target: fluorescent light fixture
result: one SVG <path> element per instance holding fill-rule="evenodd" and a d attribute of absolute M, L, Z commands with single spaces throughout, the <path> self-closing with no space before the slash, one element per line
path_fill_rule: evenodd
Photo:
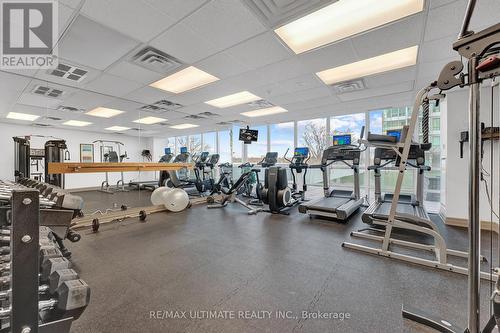
<path fill-rule="evenodd" d="M 110 126 L 112 127 L 105 128 L 105 130 L 114 131 L 123 131 L 131 129 L 129 127 L 117 126 Z"/>
<path fill-rule="evenodd" d="M 21 120 L 29 121 L 33 121 L 39 118 L 41 116 L 36 115 L 21 113 L 13 112 L 9 112 L 6 117 L 6 118 L 10 119 Z"/>
<path fill-rule="evenodd" d="M 133 122 L 142 124 L 146 124 L 148 125 L 157 123 L 168 120 L 164 118 L 162 118 L 149 116 L 147 117 L 141 118 L 133 121 Z"/>
<path fill-rule="evenodd" d="M 149 85 L 152 87 L 170 92 L 176 93 L 180 93 L 205 85 L 213 82 L 220 79 L 195 67 L 191 66 L 184 69 L 162 79 Z"/>
<path fill-rule="evenodd" d="M 170 128 L 177 129 L 186 129 L 198 127 L 200 126 L 198 125 L 187 123 L 183 123 L 185 124 L 181 124 L 170 126 Z"/>
<path fill-rule="evenodd" d="M 243 115 L 249 117 L 256 117 L 267 116 L 275 114 L 283 113 L 288 112 L 287 110 L 283 108 L 278 106 L 274 106 L 274 107 L 267 108 L 250 111 L 241 113 Z"/>
<path fill-rule="evenodd" d="M 247 91 L 244 91 L 233 94 L 229 95 L 208 101 L 204 102 L 207 104 L 220 108 L 225 108 L 250 102 L 255 101 L 263 99 Z"/>
<path fill-rule="evenodd" d="M 414 46 L 408 48 L 388 53 L 378 56 L 353 63 L 329 69 L 316 73 L 321 80 L 326 84 L 330 85 L 336 83 L 350 80 L 393 70 L 415 65 L 417 60 L 418 50 L 418 46 Z"/>
<path fill-rule="evenodd" d="M 87 126 L 93 123 L 89 122 L 83 121 L 72 120 L 70 120 L 63 123 L 63 125 L 65 125 L 78 127 L 82 127 Z"/>
<path fill-rule="evenodd" d="M 297 54 L 334 42 L 397 20 L 419 12 L 423 10 L 424 0 L 339 0 L 334 3 L 285 25 L 275 30 L 276 34 Z"/>
<path fill-rule="evenodd" d="M 98 107 L 86 113 L 88 115 L 104 118 L 110 118 L 120 114 L 124 113 L 124 111 L 108 108 L 102 107 Z"/>

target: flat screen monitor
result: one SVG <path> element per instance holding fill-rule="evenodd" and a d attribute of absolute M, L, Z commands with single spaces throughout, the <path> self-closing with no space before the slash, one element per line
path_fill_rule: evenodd
<path fill-rule="evenodd" d="M 187 147 L 180 147 L 180 153 L 182 154 L 186 154 L 188 151 Z"/>
<path fill-rule="evenodd" d="M 399 142 L 401 138 L 401 130 L 387 130 L 387 135 L 394 136 L 397 138 L 397 142 Z"/>
<path fill-rule="evenodd" d="M 296 147 L 294 151 L 294 157 L 307 157 L 309 154 L 309 148 L 307 147 Z"/>
<path fill-rule="evenodd" d="M 171 148 L 164 148 L 164 154 L 166 155 L 171 154 Z"/>
<path fill-rule="evenodd" d="M 333 144 L 334 146 L 349 145 L 351 144 L 351 135 L 349 134 L 346 134 L 342 135 L 333 135 Z"/>
<path fill-rule="evenodd" d="M 239 139 L 240 141 L 244 141 L 245 143 L 249 143 L 258 141 L 258 130 L 244 129 L 240 129 L 239 135 Z"/>

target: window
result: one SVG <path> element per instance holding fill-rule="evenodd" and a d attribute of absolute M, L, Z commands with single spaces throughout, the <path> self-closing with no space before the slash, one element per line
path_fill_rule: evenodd
<path fill-rule="evenodd" d="M 431 130 L 434 131 L 440 131 L 440 118 L 431 118 Z"/>
<path fill-rule="evenodd" d="M 203 151 L 207 151 L 212 154 L 217 152 L 216 132 L 209 132 L 203 134 Z"/>
<path fill-rule="evenodd" d="M 289 150 L 287 158 L 289 158 L 292 156 L 294 147 L 294 122 L 289 122 L 285 123 L 282 123 L 270 125 L 270 152 L 278 152 L 278 163 L 287 163 L 287 161 L 283 158 L 288 148 Z"/>
<path fill-rule="evenodd" d="M 186 136 L 182 136 L 180 137 L 176 137 L 176 149 L 175 153 L 178 154 L 180 153 L 180 148 L 183 147 L 187 147 L 189 150 L 188 143 L 188 137 Z"/>
<path fill-rule="evenodd" d="M 298 145 L 301 146 L 308 147 L 311 155 L 310 164 L 316 164 L 320 163 L 323 151 L 330 145 L 329 136 L 326 130 L 326 118 L 319 118 L 317 119 L 301 121 L 297 122 L 297 131 Z"/>
<path fill-rule="evenodd" d="M 365 113 L 359 113 L 355 114 L 330 117 L 330 134 L 329 143 L 332 144 L 332 135 L 351 134 L 352 140 L 352 144 L 356 144 L 360 137 L 362 127 L 365 126 Z M 330 185 L 344 186 L 351 190 L 354 185 L 354 174 L 352 169 L 343 163 L 334 163 L 330 168 L 329 173 Z M 361 153 L 359 174 L 360 186 L 363 187 L 365 183 L 365 175 L 366 169 L 364 159 L 365 154 Z"/>
<path fill-rule="evenodd" d="M 220 163 L 224 163 L 228 162 L 231 163 L 231 131 L 229 130 L 225 130 L 227 131 L 222 131 L 218 132 L 219 144 Z"/>
<path fill-rule="evenodd" d="M 254 126 L 250 128 L 258 131 L 258 141 L 247 145 L 247 157 L 248 162 L 253 163 L 257 163 L 261 161 L 265 156 L 267 152 L 267 124 L 262 126 Z"/>
<path fill-rule="evenodd" d="M 301 121 L 297 122 L 297 134 L 298 146 L 308 147 L 310 152 L 310 157 L 309 164 L 319 164 L 321 161 L 323 151 L 328 147 L 330 142 L 326 127 L 326 118 L 319 118 L 317 119 Z M 323 183 L 322 178 L 322 173 L 320 169 L 310 169 L 307 174 L 306 181 L 308 185 L 317 186 L 322 186 Z"/>
<path fill-rule="evenodd" d="M 232 136 L 231 140 L 232 146 L 231 145 L 232 161 L 234 163 L 242 163 L 243 159 L 242 149 L 243 145 L 242 141 L 239 141 L 239 131 L 240 127 L 238 126 L 233 126 L 231 132 L 231 136 Z"/>
<path fill-rule="evenodd" d="M 191 154 L 192 155 L 196 153 L 198 153 L 202 151 L 201 142 L 201 134 L 196 134 L 198 135 L 190 135 L 189 138 L 189 147 L 188 149 Z"/>
<path fill-rule="evenodd" d="M 171 137 L 166 139 L 165 145 L 164 147 L 160 147 L 162 148 L 160 153 L 160 157 L 164 155 L 165 153 L 165 148 L 170 148 L 171 152 L 171 153 L 175 155 L 176 151 L 175 140 L 176 142 L 175 137 Z"/>

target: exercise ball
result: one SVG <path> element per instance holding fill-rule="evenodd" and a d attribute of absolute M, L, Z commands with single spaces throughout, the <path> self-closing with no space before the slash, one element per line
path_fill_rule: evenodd
<path fill-rule="evenodd" d="M 151 201 L 153 205 L 160 205 L 164 204 L 163 195 L 163 194 L 172 190 L 171 188 L 167 187 L 159 187 L 153 191 L 151 195 Z"/>
<path fill-rule="evenodd" d="M 166 209 L 173 212 L 178 212 L 186 209 L 190 202 L 189 197 L 186 191 L 182 189 L 176 188 L 162 194 L 163 199 L 163 203 Z"/>

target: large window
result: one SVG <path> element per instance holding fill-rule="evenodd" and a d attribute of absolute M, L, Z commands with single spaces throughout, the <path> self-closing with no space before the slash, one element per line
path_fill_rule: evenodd
<path fill-rule="evenodd" d="M 232 162 L 235 163 L 242 163 L 243 159 L 243 154 L 242 145 L 243 145 L 242 141 L 239 141 L 239 131 L 240 127 L 236 126 L 232 126 L 231 137 L 232 135 L 231 142 Z"/>
<path fill-rule="evenodd" d="M 203 147 L 202 151 L 207 151 L 212 154 L 217 152 L 216 132 L 209 132 L 203 134 Z"/>
<path fill-rule="evenodd" d="M 248 162 L 253 163 L 257 163 L 261 161 L 265 156 L 267 152 L 267 125 L 261 126 L 252 126 L 252 129 L 258 131 L 258 141 L 247 145 L 247 157 Z"/>
<path fill-rule="evenodd" d="M 351 136 L 352 144 L 358 144 L 357 141 L 359 140 L 362 128 L 365 124 L 365 113 L 359 113 L 355 114 L 330 117 L 330 145 L 332 142 L 332 135 L 339 135 L 350 134 Z M 331 185 L 344 186 L 351 190 L 353 189 L 354 183 L 354 170 L 343 163 L 333 163 L 329 171 L 330 181 Z M 364 153 L 361 153 L 360 160 L 359 174 L 360 184 L 362 188 L 365 186 L 365 173 L 366 171 Z M 348 163 L 352 163 L 351 161 L 347 161 Z"/>
<path fill-rule="evenodd" d="M 179 154 L 180 152 L 180 148 L 183 147 L 187 147 L 189 150 L 188 143 L 188 137 L 186 136 L 182 136 L 180 137 L 176 137 L 176 152 L 174 153 Z"/>
<path fill-rule="evenodd" d="M 294 122 L 283 123 L 270 125 L 270 151 L 278 153 L 278 163 L 288 163 L 284 158 L 285 153 L 289 149 L 287 158 L 290 158 L 292 156 L 294 147 Z"/>
<path fill-rule="evenodd" d="M 301 121 L 297 122 L 297 135 L 298 145 L 301 146 L 308 147 L 310 152 L 310 157 L 309 164 L 319 164 L 321 161 L 322 153 L 329 145 L 329 136 L 327 132 L 326 118 L 319 118 L 317 119 Z M 306 181 L 308 185 L 313 185 L 322 186 L 323 183 L 321 169 L 312 169 L 308 171 Z"/>
<path fill-rule="evenodd" d="M 188 148 L 191 155 L 199 153 L 202 151 L 201 142 L 201 134 L 196 134 L 198 135 L 190 135 L 189 138 L 189 148 Z"/>
<path fill-rule="evenodd" d="M 228 130 L 226 131 L 222 131 L 218 132 L 219 145 L 220 163 L 232 162 L 231 157 L 231 132 L 232 131 Z"/>

